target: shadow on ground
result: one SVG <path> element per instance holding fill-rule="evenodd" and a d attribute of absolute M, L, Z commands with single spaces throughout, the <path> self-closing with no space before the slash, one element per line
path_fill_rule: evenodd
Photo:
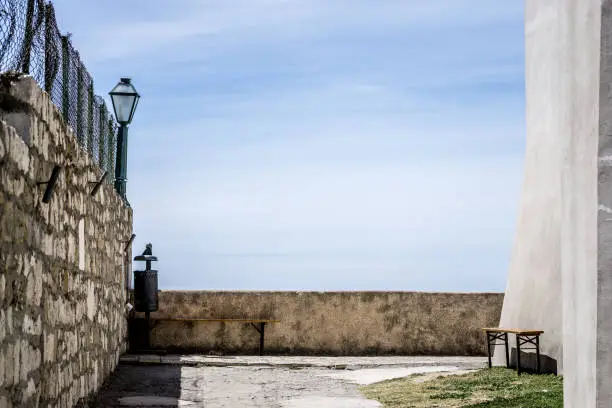
<path fill-rule="evenodd" d="M 536 373 L 537 361 L 536 354 L 532 352 L 525 352 L 521 350 L 521 370 L 525 372 Z M 557 360 L 541 353 L 540 358 L 540 372 L 544 374 L 557 374 Z M 510 367 L 516 369 L 517 365 L 517 349 L 512 347 L 510 359 Z"/>
<path fill-rule="evenodd" d="M 90 403 L 89 407 L 147 407 L 151 408 L 160 407 L 177 407 L 181 392 L 181 366 L 173 365 L 156 366 L 156 370 L 152 370 L 150 366 L 119 364 L 116 370 L 106 381 L 102 388 Z"/>

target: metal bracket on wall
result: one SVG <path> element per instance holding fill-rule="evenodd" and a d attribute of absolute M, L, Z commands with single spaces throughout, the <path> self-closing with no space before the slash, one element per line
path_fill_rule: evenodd
<path fill-rule="evenodd" d="M 37 182 L 37 185 L 45 185 L 46 183 L 46 188 L 43 196 L 42 203 L 49 203 L 57 181 L 59 174 L 62 169 L 62 167 L 56 164 L 53 169 L 50 177 L 48 181 L 42 182 Z"/>
<path fill-rule="evenodd" d="M 90 194 L 92 196 L 94 196 L 98 191 L 102 185 L 107 176 L 108 172 L 109 171 L 105 171 L 99 181 L 90 181 L 89 184 L 95 184 L 95 185 Z"/>
<path fill-rule="evenodd" d="M 124 249 L 124 253 L 128 253 L 127 252 L 134 240 L 136 236 L 136 234 L 132 234 L 131 238 L 127 241 L 123 241 L 127 243 Z"/>

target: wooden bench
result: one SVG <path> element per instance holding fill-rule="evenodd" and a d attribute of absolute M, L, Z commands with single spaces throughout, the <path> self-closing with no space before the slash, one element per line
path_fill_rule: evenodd
<path fill-rule="evenodd" d="M 536 369 L 537 373 L 540 373 L 540 359 L 539 336 L 545 332 L 538 330 L 508 329 L 501 328 L 481 328 L 486 333 L 487 337 L 488 363 L 490 369 L 492 366 L 492 353 L 491 346 L 504 345 L 505 347 L 506 366 L 509 368 L 510 364 L 509 359 L 509 355 L 508 334 L 513 334 L 516 336 L 517 352 L 517 375 L 521 374 L 520 356 L 521 346 L 528 344 L 535 346 L 528 349 L 536 349 Z M 504 343 L 497 343 L 496 340 L 502 340 Z"/>
<path fill-rule="evenodd" d="M 279 323 L 281 320 L 267 319 L 263 319 L 241 318 L 237 319 L 231 318 L 227 319 L 221 318 L 150 318 L 154 326 L 161 321 L 193 322 L 211 322 L 234 323 L 240 323 L 249 324 L 259 332 L 260 336 L 259 354 L 263 355 L 264 348 L 265 326 L 266 324 Z M 146 320 L 146 318 L 139 317 L 138 319 Z"/>

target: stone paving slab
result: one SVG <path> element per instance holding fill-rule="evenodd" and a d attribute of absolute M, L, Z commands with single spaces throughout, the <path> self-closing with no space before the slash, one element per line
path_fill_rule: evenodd
<path fill-rule="evenodd" d="M 443 357 L 421 356 L 392 356 L 370 357 L 336 357 L 282 356 L 217 356 L 195 355 L 168 355 L 164 356 L 152 355 L 123 355 L 120 360 L 123 364 L 157 364 L 195 366 L 228 367 L 258 366 L 294 368 L 308 368 L 353 369 L 398 366 L 405 367 L 438 366 L 455 366 L 467 369 L 484 367 L 487 361 L 486 357 Z"/>

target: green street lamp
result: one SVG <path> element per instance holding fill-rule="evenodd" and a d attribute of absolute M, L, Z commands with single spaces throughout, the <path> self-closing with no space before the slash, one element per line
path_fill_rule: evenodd
<path fill-rule="evenodd" d="M 116 119 L 120 125 L 117 141 L 117 151 L 115 171 L 115 188 L 119 195 L 127 202 L 126 192 L 127 158 L 127 145 L 128 127 L 131 122 L 140 98 L 140 96 L 132 84 L 130 78 L 121 78 L 120 82 L 109 92 L 111 98 Z"/>

